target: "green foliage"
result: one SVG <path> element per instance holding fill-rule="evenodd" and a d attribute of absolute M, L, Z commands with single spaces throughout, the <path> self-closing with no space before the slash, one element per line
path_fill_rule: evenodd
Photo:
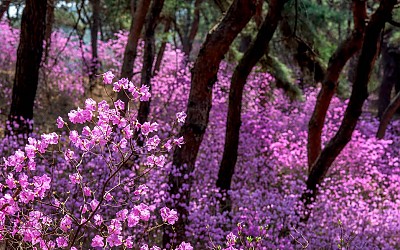
<path fill-rule="evenodd" d="M 107 36 L 110 37 L 115 33 L 122 29 L 123 30 L 128 30 L 130 26 L 132 17 L 131 12 L 130 0 L 117 0 L 119 1 L 111 0 L 102 0 L 102 22 Z"/>
<path fill-rule="evenodd" d="M 348 20 L 351 19 L 351 15 L 349 1 L 320 1 L 321 4 L 311 0 L 305 0 L 303 1 L 298 1 L 297 14 L 295 1 L 291 1 L 285 10 L 284 16 L 286 17 L 292 27 L 296 27 L 296 35 L 309 42 L 312 47 L 316 50 L 324 62 L 326 63 L 329 58 L 336 48 L 338 43 L 347 35 L 349 29 L 348 24 Z"/>

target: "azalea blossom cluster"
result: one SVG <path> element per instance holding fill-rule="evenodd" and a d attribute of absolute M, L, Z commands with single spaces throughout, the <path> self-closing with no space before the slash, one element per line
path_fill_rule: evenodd
<path fill-rule="evenodd" d="M 51 133 L 43 134 L 38 138 L 30 137 L 27 144 L 4 159 L 3 167 L 7 173 L 1 183 L 0 214 L 0 240 L 11 247 L 16 246 L 38 249 L 52 249 L 61 248 L 75 249 L 79 246 L 90 246 L 96 248 L 124 247 L 124 249 L 136 249 L 139 243 L 142 249 L 161 249 L 155 245 L 149 248 L 147 244 L 135 234 L 135 230 L 142 230 L 142 236 L 151 231 L 148 226 L 155 222 L 157 227 L 172 225 L 179 219 L 176 210 L 164 206 L 157 210 L 156 204 L 146 204 L 142 198 L 148 193 L 149 187 L 145 184 L 138 185 L 139 177 L 134 174 L 136 166 L 142 170 L 140 176 L 148 174 L 152 169 L 164 168 L 166 160 L 165 154 L 176 146 L 180 147 L 184 142 L 183 138 L 166 137 L 162 139 L 156 134 L 160 126 L 155 122 L 139 123 L 131 117 L 123 117 L 120 111 L 124 109 L 124 103 L 118 99 L 110 105 L 106 100 L 97 102 L 90 98 L 84 102 L 84 107 L 69 111 L 67 122 L 60 116 L 56 122 L 58 129 L 66 129 L 68 133 Z M 144 101 L 151 97 L 148 89 L 130 86 L 131 99 Z M 104 83 L 108 85 L 113 77 L 110 71 L 103 75 Z M 183 123 L 186 115 L 181 112 L 177 114 L 176 124 Z M 90 161 L 102 162 L 97 169 L 89 168 L 85 165 L 91 165 Z M 176 249 L 191 250 L 190 244 L 183 242 Z M 139 135 L 144 139 L 144 146 L 140 147 L 136 142 Z M 101 179 L 96 181 L 95 171 L 101 173 Z M 135 157 L 143 157 L 144 161 L 135 162 Z M 62 188 L 59 183 L 65 183 Z M 121 195 L 122 190 L 126 195 Z"/>

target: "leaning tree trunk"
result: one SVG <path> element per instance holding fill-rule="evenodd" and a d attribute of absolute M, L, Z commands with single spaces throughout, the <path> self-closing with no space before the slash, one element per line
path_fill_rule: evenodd
<path fill-rule="evenodd" d="M 329 64 L 322 83 L 322 87 L 317 97 L 316 104 L 308 126 L 308 142 L 307 146 L 308 154 L 308 165 L 310 169 L 321 151 L 321 137 L 327 111 L 333 96 L 338 86 L 338 80 L 342 70 L 346 63 L 362 46 L 365 29 L 365 21 L 367 17 L 366 10 L 366 2 L 364 1 L 353 0 L 352 10 L 353 10 L 354 25 L 355 27 L 351 35 L 341 43 L 329 60 Z"/>
<path fill-rule="evenodd" d="M 132 18 L 130 30 L 127 43 L 125 48 L 122 68 L 121 71 L 121 78 L 126 78 L 129 80 L 131 80 L 134 74 L 133 70 L 135 61 L 137 54 L 137 47 L 141 32 L 145 22 L 146 15 L 148 11 L 150 4 L 151 0 L 140 0 L 137 6 L 135 11 L 133 11 L 134 1 L 136 0 L 131 0 L 132 10 Z M 125 105 L 124 113 L 128 110 L 129 98 L 125 92 L 122 89 L 118 94 L 117 98 L 123 101 Z"/>
<path fill-rule="evenodd" d="M 154 0 L 151 7 L 146 20 L 144 42 L 145 40 L 144 50 L 143 63 L 141 77 L 141 86 L 148 86 L 151 92 L 152 87 L 151 82 L 153 64 L 155 53 L 155 31 L 158 21 L 160 14 L 164 4 L 164 0 Z M 138 114 L 137 118 L 139 123 L 142 124 L 147 121 L 150 111 L 150 106 L 151 100 L 144 102 L 140 102 Z"/>
<path fill-rule="evenodd" d="M 383 115 L 390 102 L 391 98 L 392 89 L 400 80 L 400 56 L 396 48 L 389 46 L 387 43 L 382 46 L 382 58 L 383 74 L 381 84 L 379 91 L 378 108 L 378 118 L 382 118 Z"/>
<path fill-rule="evenodd" d="M 92 19 L 90 23 L 91 45 L 91 49 L 92 55 L 89 72 L 89 78 L 90 90 L 92 90 L 94 86 L 93 82 L 99 68 L 100 64 L 98 56 L 98 34 L 100 27 L 100 14 L 101 10 L 100 5 L 100 0 L 90 0 L 90 3 L 92 7 Z"/>
<path fill-rule="evenodd" d="M 47 0 L 46 20 L 45 38 L 44 38 L 46 46 L 45 47 L 45 51 L 44 60 L 45 64 L 47 64 L 49 56 L 51 44 L 51 37 L 53 28 L 54 18 L 55 18 L 54 13 L 55 4 L 54 0 Z"/>
<path fill-rule="evenodd" d="M 193 20 L 191 24 L 190 31 L 186 34 L 182 34 L 183 36 L 182 44 L 183 46 L 183 51 L 187 58 L 189 58 L 191 53 L 194 40 L 195 37 L 198 31 L 200 20 L 200 7 L 201 3 L 205 0 L 195 0 L 194 7 Z"/>
<path fill-rule="evenodd" d="M 379 139 L 383 139 L 385 135 L 387 127 L 389 124 L 392 118 L 396 112 L 396 110 L 400 108 L 400 92 L 399 92 L 392 101 L 387 107 L 385 111 L 383 113 L 380 122 L 378 130 L 376 137 Z"/>
<path fill-rule="evenodd" d="M 163 39 L 158 52 L 157 55 L 153 70 L 153 76 L 157 74 L 160 69 L 165 51 L 167 43 L 167 39 Z M 165 33 L 169 32 L 171 24 L 171 18 L 167 17 L 167 20 L 165 21 L 164 28 L 164 33 Z"/>
<path fill-rule="evenodd" d="M 226 126 L 226 132 L 223 156 L 220 167 L 216 184 L 217 186 L 226 197 L 227 198 L 221 200 L 221 211 L 231 211 L 231 205 L 230 198 L 227 191 L 231 189 L 231 182 L 237 160 L 241 120 L 242 99 L 244 86 L 251 71 L 267 50 L 269 41 L 271 40 L 279 22 L 284 5 L 288 1 L 276 0 L 271 0 L 269 3 L 269 8 L 268 13 L 259 31 L 255 40 L 246 51 L 235 69 L 231 80 L 231 84 L 229 96 L 229 102 Z"/>
<path fill-rule="evenodd" d="M 310 46 L 307 41 L 301 39 L 293 36 L 293 30 L 286 17 L 284 17 L 280 23 L 279 28 L 282 36 L 288 38 L 283 40 L 283 44 L 287 50 L 293 53 L 293 58 L 296 63 L 299 67 L 302 73 L 302 78 L 307 80 L 301 82 L 306 82 L 310 81 L 318 83 L 318 82 L 322 82 L 325 74 L 325 66 L 318 57 L 318 56 Z"/>
<path fill-rule="evenodd" d="M 173 165 L 177 170 L 171 172 L 169 178 L 170 192 L 170 197 L 176 197 L 175 201 L 175 206 L 179 215 L 179 219 L 174 226 L 176 235 L 175 239 L 179 242 L 185 240 L 185 226 L 188 222 L 188 212 L 187 208 L 190 198 L 190 190 L 192 182 L 192 174 L 194 170 L 196 158 L 206 129 L 208 124 L 210 110 L 212 103 L 212 88 L 217 79 L 217 74 L 220 63 L 231 44 L 238 34 L 249 21 L 256 9 L 256 1 L 250 0 L 235 0 L 233 2 L 221 21 L 209 32 L 202 46 L 192 71 L 191 86 L 187 108 L 187 117 L 185 122 L 181 129 L 180 134 L 185 139 L 185 144 L 180 148 L 175 148 L 173 156 Z M 165 245 L 169 243 L 171 239 L 168 233 L 164 233 L 163 241 Z M 188 176 L 189 178 L 182 178 L 182 176 Z"/>
<path fill-rule="evenodd" d="M 347 107 L 339 130 L 323 149 L 312 166 L 306 183 L 308 191 L 303 193 L 301 198 L 307 210 L 306 211 L 310 209 L 309 205 L 311 204 L 317 193 L 317 186 L 321 184 L 333 162 L 350 140 L 359 118 L 362 112 L 362 107 L 368 96 L 368 81 L 378 53 L 381 35 L 383 29 L 386 21 L 391 17 L 391 13 L 397 0 L 382 0 L 379 7 L 372 16 L 366 28 L 362 48 L 358 62 L 357 67 L 355 80 L 349 102 Z M 306 213 L 302 219 L 305 222 L 308 218 L 310 213 Z"/>
<path fill-rule="evenodd" d="M 32 128 L 28 121 L 33 119 L 33 108 L 39 77 L 39 70 L 43 52 L 43 44 L 46 26 L 45 24 L 46 16 L 47 1 L 27 0 L 23 12 L 21 21 L 20 40 L 17 52 L 17 60 L 12 95 L 12 101 L 8 120 L 11 122 L 12 131 L 15 133 L 28 133 L 32 131 Z"/>

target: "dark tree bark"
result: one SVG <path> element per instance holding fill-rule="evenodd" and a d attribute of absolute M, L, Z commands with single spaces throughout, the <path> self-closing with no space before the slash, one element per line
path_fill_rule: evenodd
<path fill-rule="evenodd" d="M 385 22 L 390 19 L 393 8 L 397 1 L 395 0 L 382 0 L 379 7 L 372 16 L 366 28 L 362 48 L 357 66 L 356 75 L 349 102 L 347 107 L 339 130 L 323 149 L 312 166 L 306 183 L 308 191 L 302 194 L 301 199 L 309 210 L 308 204 L 311 204 L 313 199 L 317 193 L 317 186 L 322 183 L 330 167 L 336 158 L 351 139 L 352 135 L 362 111 L 362 107 L 368 96 L 368 89 L 367 87 L 371 72 L 375 62 L 378 53 L 382 30 L 384 29 Z M 306 221 L 309 215 L 307 213 L 302 219 Z"/>
<path fill-rule="evenodd" d="M 387 107 L 385 111 L 383 113 L 380 122 L 378 131 L 376 137 L 379 139 L 383 139 L 385 135 L 387 128 L 391 120 L 396 112 L 400 107 L 400 92 L 399 92 L 392 101 Z"/>
<path fill-rule="evenodd" d="M 15 76 L 12 94 L 12 101 L 9 115 L 9 119 L 14 133 L 28 133 L 33 130 L 25 120 L 33 120 L 33 108 L 38 82 L 39 74 L 39 70 L 43 52 L 43 44 L 46 26 L 46 15 L 47 1 L 27 0 L 23 12 L 21 22 L 20 41 L 17 52 L 17 58 Z M 13 126 L 14 122 L 18 124 L 18 126 Z"/>
<path fill-rule="evenodd" d="M 260 29 L 261 26 L 263 21 L 263 1 L 259 1 L 257 6 L 256 11 L 254 15 L 253 19 L 256 25 L 257 29 Z"/>
<path fill-rule="evenodd" d="M 164 39 L 161 44 L 159 50 L 157 54 L 156 60 L 154 66 L 153 72 L 153 76 L 157 74 L 157 73 L 160 69 L 165 51 L 167 43 L 167 41 L 168 40 Z M 168 18 L 165 20 L 164 29 L 164 33 L 170 32 L 169 31 L 171 27 L 171 20 L 172 19 Z"/>
<path fill-rule="evenodd" d="M 194 39 L 197 34 L 199 26 L 200 20 L 200 7 L 201 3 L 205 0 L 195 0 L 194 5 L 193 21 L 192 19 L 191 21 L 192 15 L 188 12 L 188 17 L 186 22 L 186 27 L 184 27 L 183 31 L 179 28 L 177 24 L 175 22 L 175 28 L 177 31 L 182 44 L 182 50 L 188 59 L 190 56 L 190 54 L 192 50 L 192 46 L 194 41 Z"/>
<path fill-rule="evenodd" d="M 51 37 L 53 28 L 54 18 L 54 11 L 55 5 L 54 0 L 47 0 L 46 20 L 45 40 L 46 45 L 45 48 L 45 56 L 44 60 L 47 64 L 49 55 L 51 44 Z"/>
<path fill-rule="evenodd" d="M 3 0 L 1 5 L 0 6 L 0 20 L 1 20 L 4 14 L 8 9 L 11 2 L 11 0 Z"/>
<path fill-rule="evenodd" d="M 220 167 L 216 184 L 222 193 L 226 195 L 226 199 L 221 201 L 221 207 L 222 211 L 231 211 L 231 203 L 227 191 L 231 189 L 231 183 L 237 161 L 239 140 L 241 121 L 241 115 L 243 91 L 245 85 L 249 74 L 256 64 L 267 51 L 269 42 L 271 40 L 279 22 L 284 5 L 288 1 L 276 0 L 271 0 L 269 3 L 269 8 L 268 13 L 258 32 L 256 39 L 254 41 L 246 51 L 236 67 L 232 76 L 229 97 L 229 102 L 226 126 L 226 132 L 223 156 Z"/>
<path fill-rule="evenodd" d="M 382 58 L 383 74 L 381 84 L 379 91 L 378 108 L 378 117 L 382 118 L 383 114 L 390 103 L 392 90 L 394 86 L 400 82 L 400 55 L 397 47 L 392 47 L 386 43 L 382 45 Z"/>
<path fill-rule="evenodd" d="M 321 136 L 326 114 L 333 96 L 336 91 L 338 84 L 338 80 L 342 70 L 346 63 L 362 46 L 365 29 L 365 21 L 367 17 L 366 10 L 366 2 L 364 1 L 353 0 L 352 8 L 355 27 L 351 35 L 339 45 L 335 52 L 330 58 L 329 63 L 324 79 L 322 83 L 322 87 L 318 95 L 314 111 L 310 119 L 308 129 L 308 143 L 307 147 L 308 153 L 308 164 L 310 169 L 317 158 L 321 151 Z"/>
<path fill-rule="evenodd" d="M 326 71 L 325 67 L 319 59 L 318 56 L 308 43 L 304 40 L 297 37 L 293 36 L 293 30 L 286 17 L 280 23 L 279 27 L 283 37 L 285 37 L 284 44 L 287 49 L 293 53 L 293 58 L 298 65 L 301 70 L 302 74 L 302 80 L 301 85 L 305 84 L 304 83 L 304 78 L 306 83 L 309 80 L 317 83 L 322 81 Z M 292 49 L 295 48 L 295 51 Z"/>
<path fill-rule="evenodd" d="M 91 49 L 92 55 L 89 72 L 89 80 L 91 90 L 94 87 L 93 82 L 99 68 L 100 64 L 98 56 L 98 35 L 100 27 L 100 13 L 101 11 L 100 0 L 90 0 L 90 3 L 92 7 L 92 15 L 90 24 L 91 44 Z"/>
<path fill-rule="evenodd" d="M 217 7 L 218 7 L 221 12 L 222 13 L 226 12 L 228 3 L 227 0 L 213 0 L 213 1 Z"/>
<path fill-rule="evenodd" d="M 131 80 L 134 74 L 133 70 L 135 61 L 137 54 L 137 47 L 141 32 L 145 22 L 146 15 L 148 11 L 150 4 L 151 0 L 140 0 L 135 7 L 135 0 L 131 0 L 132 12 L 132 18 L 130 30 L 126 47 L 125 47 L 123 63 L 121 71 L 121 78 L 126 78 Z M 124 114 L 128 108 L 129 97 L 127 96 L 125 92 L 121 90 L 118 94 L 118 99 L 122 100 L 125 104 L 125 107 Z"/>
<path fill-rule="evenodd" d="M 143 66 L 141 73 L 141 86 L 145 85 L 149 87 L 151 92 L 151 81 L 154 57 L 155 53 L 155 31 L 158 21 L 160 14 L 164 4 L 164 0 L 153 0 L 152 5 L 148 14 L 145 26 L 145 34 L 144 39 L 145 43 L 144 47 Z M 146 102 L 140 102 L 138 114 L 137 118 L 139 123 L 142 124 L 147 121 L 150 111 L 150 107 L 151 99 Z"/>
<path fill-rule="evenodd" d="M 243 53 L 248 49 L 251 44 L 252 40 L 252 38 L 251 34 L 245 34 L 247 35 L 242 35 L 240 39 L 240 43 L 239 46 L 238 51 Z"/>
<path fill-rule="evenodd" d="M 294 57 L 303 73 L 304 76 L 308 75 L 313 77 L 309 83 L 313 80 L 315 84 L 323 81 L 326 71 L 325 66 L 321 62 L 318 56 L 309 45 L 303 40 L 297 37 L 296 39 L 297 43 L 297 50 Z M 303 82 L 302 85 L 306 85 L 304 84 L 308 82 Z"/>
<path fill-rule="evenodd" d="M 235 0 L 233 2 L 221 21 L 208 34 L 200 50 L 192 71 L 191 87 L 189 97 L 187 108 L 187 117 L 185 122 L 180 131 L 180 136 L 183 136 L 185 143 L 181 148 L 175 148 L 173 156 L 173 166 L 175 166 L 178 174 L 171 172 L 169 179 L 170 191 L 169 189 L 170 196 L 180 197 L 174 200 L 176 209 L 179 215 L 179 219 L 175 224 L 175 231 L 178 236 L 174 238 L 179 242 L 185 239 L 185 226 L 188 222 L 188 212 L 186 208 L 189 203 L 190 197 L 190 189 L 192 181 L 192 173 L 194 170 L 196 158 L 208 123 L 210 110 L 212 103 L 212 88 L 217 79 L 217 74 L 220 63 L 231 44 L 238 34 L 249 21 L 255 11 L 256 5 L 255 1 L 249 0 Z M 164 245 L 168 244 L 171 239 L 166 232 L 163 239 Z M 186 179 L 181 177 L 186 175 L 190 177 Z"/>

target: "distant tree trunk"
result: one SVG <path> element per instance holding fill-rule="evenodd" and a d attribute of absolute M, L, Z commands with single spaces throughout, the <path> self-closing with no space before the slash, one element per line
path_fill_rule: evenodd
<path fill-rule="evenodd" d="M 51 43 L 51 38 L 54 20 L 54 11 L 55 5 L 54 0 L 46 0 L 48 1 L 47 6 L 46 17 L 46 21 L 45 40 L 44 38 L 46 46 L 45 47 L 45 58 L 44 60 L 47 64 L 50 51 Z"/>
<path fill-rule="evenodd" d="M 188 34 L 182 34 L 184 35 L 184 39 L 182 40 L 183 50 L 184 54 L 189 58 L 192 50 L 192 46 L 194 41 L 194 39 L 198 31 L 200 20 L 200 7 L 201 3 L 205 0 L 195 0 L 194 6 L 193 21 L 192 21 L 190 30 Z"/>
<path fill-rule="evenodd" d="M 160 14 L 164 4 L 164 0 L 153 0 L 152 5 L 148 14 L 145 26 L 145 30 L 144 43 L 145 41 L 144 49 L 143 64 L 141 78 L 141 86 L 147 86 L 151 89 L 152 88 L 151 81 L 154 57 L 155 53 L 155 31 L 158 21 Z M 150 111 L 150 107 L 151 99 L 146 102 L 140 102 L 138 114 L 137 118 L 139 123 L 142 124 L 147 121 Z"/>
<path fill-rule="evenodd" d="M 308 44 L 304 40 L 297 38 L 297 50 L 294 56 L 295 59 L 298 63 L 303 73 L 303 76 L 309 76 L 313 77 L 308 81 L 304 82 L 310 84 L 315 84 L 323 81 L 326 72 L 325 67 L 321 62 L 318 56 Z"/>
<path fill-rule="evenodd" d="M 157 54 L 156 60 L 153 71 L 153 75 L 156 75 L 157 73 L 160 69 L 165 51 L 167 43 L 167 40 L 165 39 L 164 38 L 160 46 L 159 50 Z M 167 18 L 164 25 L 164 34 L 168 32 L 169 32 L 171 25 L 171 18 Z"/>
<path fill-rule="evenodd" d="M 132 79 L 134 72 L 133 73 L 134 64 L 137 54 L 137 47 L 141 32 L 145 22 L 146 15 L 148 11 L 150 4 L 151 0 L 139 0 L 135 8 L 135 0 L 131 0 L 132 14 L 132 18 L 130 30 L 127 43 L 125 48 L 122 68 L 121 71 L 121 78 L 127 78 L 128 80 Z M 118 99 L 122 100 L 125 103 L 125 107 L 124 114 L 128 108 L 129 97 L 125 93 L 122 89 L 118 94 Z"/>
<path fill-rule="evenodd" d="M 383 114 L 390 103 L 392 90 L 394 86 L 400 82 L 400 55 L 397 47 L 392 49 L 387 43 L 382 46 L 382 58 L 383 74 L 379 91 L 378 108 L 378 118 L 382 118 Z"/>
<path fill-rule="evenodd" d="M 89 82 L 91 90 L 94 87 L 93 82 L 97 73 L 100 64 L 98 56 L 98 35 L 100 27 L 100 13 L 101 11 L 100 0 L 90 0 L 90 3 L 92 7 L 92 19 L 90 23 L 91 43 L 91 47 L 92 57 L 90 65 L 89 74 Z"/>
<path fill-rule="evenodd" d="M 318 95 L 314 111 L 310 119 L 308 127 L 308 142 L 307 146 L 308 154 L 308 164 L 309 170 L 317 158 L 321 151 L 321 136 L 326 114 L 333 96 L 336 91 L 338 84 L 338 80 L 342 70 L 346 63 L 362 46 L 365 29 L 365 21 L 367 17 L 366 10 L 366 2 L 364 1 L 353 0 L 353 15 L 355 27 L 351 35 L 341 43 L 329 60 L 329 64 L 322 83 L 322 87 Z"/>
<path fill-rule="evenodd" d="M 400 108 L 400 92 L 399 92 L 392 101 L 387 107 L 385 111 L 383 113 L 380 122 L 378 131 L 376 137 L 379 139 L 383 139 L 385 135 L 387 128 L 387 127 L 395 113 L 396 113 L 396 110 Z"/>
<path fill-rule="evenodd" d="M 11 2 L 11 0 L 3 0 L 1 5 L 0 6 L 0 20 L 1 20 L 4 14 L 8 9 Z"/>
<path fill-rule="evenodd" d="M 351 139 L 352 135 L 362 111 L 362 107 L 368 96 L 368 81 L 378 53 L 381 34 L 385 24 L 391 16 L 392 11 L 397 0 L 382 0 L 379 7 L 372 16 L 365 31 L 364 40 L 357 66 L 356 75 L 349 102 L 344 115 L 340 128 L 333 138 L 327 144 L 316 159 L 312 166 L 306 183 L 308 191 L 303 193 L 301 199 L 304 203 L 307 209 L 317 194 L 317 186 L 321 184 L 333 162 Z M 302 219 L 305 221 L 310 217 L 308 212 Z"/>
<path fill-rule="evenodd" d="M 249 34 L 244 34 L 246 35 L 242 35 L 240 39 L 240 43 L 239 46 L 238 51 L 243 53 L 248 49 L 251 44 L 252 40 L 252 36 Z"/>
<path fill-rule="evenodd" d="M 17 60 L 12 95 L 12 101 L 9 116 L 9 120 L 14 133 L 28 133 L 33 130 L 26 120 L 33 120 L 33 107 L 38 83 L 39 71 L 43 50 L 43 44 L 46 26 L 46 15 L 47 1 L 26 0 L 25 7 L 22 14 L 20 36 L 20 41 L 17 52 Z M 14 122 L 18 124 L 18 126 L 13 126 Z"/>
<path fill-rule="evenodd" d="M 295 84 L 293 80 L 284 67 L 287 67 L 281 63 L 277 58 L 270 55 L 267 52 L 265 55 L 265 59 L 260 61 L 270 74 L 274 77 L 275 81 L 276 87 L 283 90 L 288 97 L 289 97 L 291 101 L 298 100 L 303 100 L 303 93 L 301 89 Z"/>
<path fill-rule="evenodd" d="M 183 136 L 185 143 L 181 148 L 176 148 L 173 155 L 173 166 L 177 168 L 177 173 L 171 172 L 169 178 L 169 182 L 170 188 L 169 192 L 171 197 L 180 197 L 175 200 L 175 206 L 179 215 L 179 220 L 174 224 L 176 236 L 175 238 L 178 242 L 185 239 L 185 226 L 188 222 L 188 212 L 186 208 L 190 200 L 190 190 L 192 182 L 192 173 L 194 170 L 196 158 L 206 129 L 208 124 L 210 110 L 212 103 L 212 88 L 217 79 L 217 74 L 220 63 L 231 44 L 238 34 L 249 21 L 255 11 L 256 5 L 255 1 L 251 0 L 235 0 L 233 2 L 221 21 L 208 34 L 202 46 L 192 71 L 192 75 L 191 86 L 187 108 L 187 117 L 185 122 L 180 131 L 180 136 Z M 164 233 L 163 241 L 165 245 L 169 243 L 171 239 L 168 233 Z M 181 178 L 188 175 L 188 178 Z"/>
<path fill-rule="evenodd" d="M 194 4 L 194 8 L 193 19 L 192 21 L 192 16 L 190 13 L 190 8 L 187 8 L 187 17 L 182 31 L 175 21 L 174 25 L 182 44 L 182 50 L 184 53 L 186 57 L 185 64 L 189 61 L 191 50 L 192 52 L 193 43 L 198 31 L 200 20 L 200 7 L 201 3 L 205 0 L 195 0 Z"/>
<path fill-rule="evenodd" d="M 312 81 L 317 83 L 322 81 L 324 77 L 325 73 L 325 67 L 320 60 L 317 55 L 307 42 L 297 37 L 293 37 L 293 31 L 287 19 L 283 19 L 280 23 L 279 27 L 283 37 L 287 38 L 284 44 L 287 49 L 293 53 L 293 59 L 295 60 L 302 72 L 302 78 L 307 80 L 304 82 Z M 304 80 L 300 83 L 303 84 Z M 295 51 L 292 49 L 295 48 Z"/>
<path fill-rule="evenodd" d="M 215 0 L 213 1 L 215 4 L 219 9 L 221 13 L 225 13 L 227 8 L 228 3 L 227 0 Z"/>
<path fill-rule="evenodd" d="M 231 203 L 227 191 L 231 189 L 231 182 L 237 160 L 240 130 L 241 124 L 241 115 L 243 91 L 249 74 L 250 74 L 252 69 L 265 53 L 267 51 L 269 42 L 271 40 L 279 22 L 284 5 L 288 1 L 276 0 L 271 0 L 269 3 L 269 8 L 268 13 L 258 32 L 257 36 L 255 40 L 246 51 L 236 67 L 232 76 L 229 97 L 229 102 L 227 119 L 226 124 L 226 132 L 223 156 L 220 167 L 216 184 L 222 193 L 226 195 L 226 199 L 221 201 L 221 207 L 222 211 L 231 211 Z"/>
<path fill-rule="evenodd" d="M 257 6 L 256 11 L 253 17 L 253 19 L 256 25 L 257 29 L 260 29 L 261 26 L 263 21 L 263 1 L 259 1 Z"/>
<path fill-rule="evenodd" d="M 348 65 L 347 80 L 348 81 L 350 86 L 354 83 L 356 71 L 356 69 L 358 61 L 357 62 L 359 55 L 358 50 L 349 61 Z"/>

